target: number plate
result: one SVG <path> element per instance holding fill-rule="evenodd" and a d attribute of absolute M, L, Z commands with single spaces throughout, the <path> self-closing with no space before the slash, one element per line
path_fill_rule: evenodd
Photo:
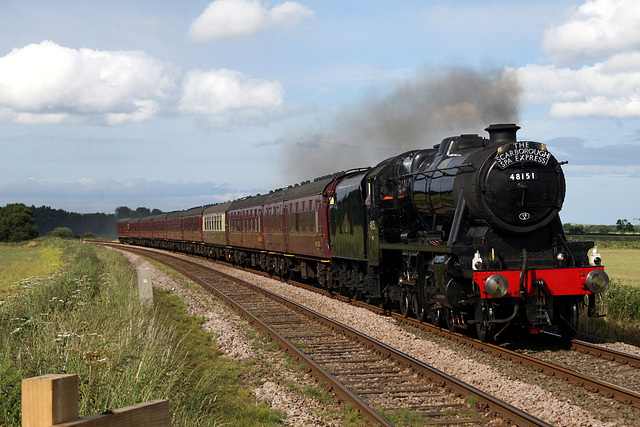
<path fill-rule="evenodd" d="M 537 173 L 535 172 L 519 172 L 517 173 L 511 173 L 509 177 L 510 182 L 511 181 L 526 181 L 537 180 L 538 178 Z"/>

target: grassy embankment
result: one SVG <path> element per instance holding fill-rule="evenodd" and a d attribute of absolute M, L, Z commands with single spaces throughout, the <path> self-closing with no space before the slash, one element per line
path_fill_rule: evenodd
<path fill-rule="evenodd" d="M 598 311 L 607 316 L 600 319 L 591 319 L 585 318 L 580 324 L 580 332 L 608 338 L 615 341 L 621 341 L 640 346 L 640 235 L 611 235 L 609 236 L 588 236 L 572 237 L 577 240 L 594 240 L 602 256 L 605 269 L 610 277 L 611 283 L 609 290 L 596 298 Z"/>
<path fill-rule="evenodd" d="M 222 357 L 212 341 L 212 336 L 201 329 L 202 320 L 186 316 L 182 301 L 170 293 L 154 291 L 154 310 L 143 310 L 138 302 L 135 272 L 125 259 L 114 251 L 68 241 L 52 240 L 44 243 L 45 248 L 35 248 L 2 248 L 20 253 L 9 264 L 20 264 L 29 256 L 27 273 L 13 273 L 29 278 L 0 291 L 0 425 L 20 426 L 20 387 L 22 379 L 52 373 L 73 373 L 79 376 L 80 416 L 86 416 L 155 399 L 170 399 L 173 426 L 199 426 L 232 425 L 237 426 L 278 425 L 284 414 L 255 401 L 247 387 L 243 386 L 242 378 L 256 378 L 252 362 L 236 363 Z M 254 347 L 271 345 L 262 337 L 255 336 Z M 44 265 L 40 279 L 33 277 L 35 265 Z M 53 273 L 56 265 L 63 265 Z"/>

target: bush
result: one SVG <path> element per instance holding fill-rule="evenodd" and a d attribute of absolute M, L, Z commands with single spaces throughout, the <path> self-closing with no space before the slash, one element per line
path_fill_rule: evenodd
<path fill-rule="evenodd" d="M 615 281 L 611 281 L 610 287 L 605 293 L 596 295 L 596 311 L 607 316 L 600 318 L 591 318 L 585 317 L 584 322 L 581 322 L 579 329 L 583 334 L 604 338 L 610 341 L 618 341 L 633 345 L 640 346 L 640 287 L 623 285 Z"/>
<path fill-rule="evenodd" d="M 620 285 L 616 281 L 612 281 L 609 289 L 601 297 L 599 301 L 600 307 L 599 309 L 607 314 L 608 320 L 617 321 L 622 321 L 640 323 L 640 288 L 633 286 Z"/>
<path fill-rule="evenodd" d="M 48 237 L 68 238 L 72 238 L 73 234 L 71 229 L 67 227 L 57 227 L 49 233 Z"/>
<path fill-rule="evenodd" d="M 7 242 L 19 242 L 33 239 L 38 236 L 38 230 L 34 223 L 33 211 L 24 204 L 16 203 L 18 204 L 8 204 L 4 207 L 0 209 L 0 241 Z"/>

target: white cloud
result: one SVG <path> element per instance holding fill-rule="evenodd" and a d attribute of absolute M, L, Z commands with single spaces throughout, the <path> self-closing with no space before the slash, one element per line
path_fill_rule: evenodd
<path fill-rule="evenodd" d="M 139 51 L 98 51 L 84 48 L 77 50 L 60 46 L 49 40 L 14 50 L 0 59 L 0 120 L 23 124 L 49 124 L 94 122 L 110 125 L 148 120 L 157 114 L 165 102 L 178 102 L 177 111 L 182 114 L 205 118 L 211 126 L 218 127 L 268 122 L 284 112 L 284 89 L 280 81 L 250 78 L 238 71 L 225 69 L 202 71 L 197 70 L 178 76 L 179 71 Z M 180 85 L 182 93 L 176 93 Z"/>
<path fill-rule="evenodd" d="M 575 69 L 558 67 L 554 65 L 528 65 L 517 70 L 519 81 L 525 90 L 524 95 L 525 102 L 551 104 L 550 113 L 556 117 L 602 117 L 625 118 L 640 118 L 640 52 L 630 52 L 616 55 L 602 62 Z"/>
<path fill-rule="evenodd" d="M 519 79 L 524 89 L 524 102 L 550 104 L 549 112 L 552 117 L 567 118 L 579 118 L 592 117 L 626 119 L 640 118 L 640 30 L 640 2 L 628 0 L 588 0 L 574 11 L 566 22 L 546 31 L 543 47 L 558 64 L 548 65 L 530 64 L 517 70 Z M 570 63 L 574 67 L 563 67 Z"/>
<path fill-rule="evenodd" d="M 547 30 L 543 43 L 544 50 L 550 54 L 553 59 L 561 64 L 574 64 L 592 60 L 601 60 L 615 54 L 627 51 L 640 49 L 640 3 L 636 0 L 589 0 L 579 7 L 567 22 Z"/>
<path fill-rule="evenodd" d="M 204 117 L 215 127 L 220 127 L 232 124 L 242 125 L 254 122 L 262 122 L 268 120 L 272 115 L 284 102 L 284 91 L 281 82 L 248 78 L 243 74 L 237 71 L 225 69 L 209 71 L 193 71 L 188 73 L 183 82 L 182 95 L 178 105 L 178 110 L 184 114 L 193 114 Z"/>
<path fill-rule="evenodd" d="M 169 67 L 140 51 L 100 51 L 84 48 L 78 50 L 60 46 L 51 41 L 44 41 L 40 43 L 14 49 L 4 57 L 0 57 L 0 117 L 24 124 L 75 122 L 94 120 L 108 124 L 149 119 L 156 113 L 167 91 L 175 86 L 174 77 Z"/>
<path fill-rule="evenodd" d="M 210 4 L 200 16 L 194 20 L 188 31 L 189 36 L 193 41 L 202 42 L 214 40 L 247 36 L 266 31 L 294 25 L 305 19 L 312 18 L 315 12 L 300 3 L 294 2 L 287 2 L 279 4 L 268 10 L 261 1 L 239 0 L 216 0 Z"/>

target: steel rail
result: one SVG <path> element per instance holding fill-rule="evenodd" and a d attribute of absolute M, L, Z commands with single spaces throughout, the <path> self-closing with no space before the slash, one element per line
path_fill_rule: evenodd
<path fill-rule="evenodd" d="M 623 365 L 627 365 L 636 368 L 640 368 L 640 356 L 633 354 L 613 349 L 579 340 L 571 340 L 571 349 L 582 353 L 609 360 Z"/>

